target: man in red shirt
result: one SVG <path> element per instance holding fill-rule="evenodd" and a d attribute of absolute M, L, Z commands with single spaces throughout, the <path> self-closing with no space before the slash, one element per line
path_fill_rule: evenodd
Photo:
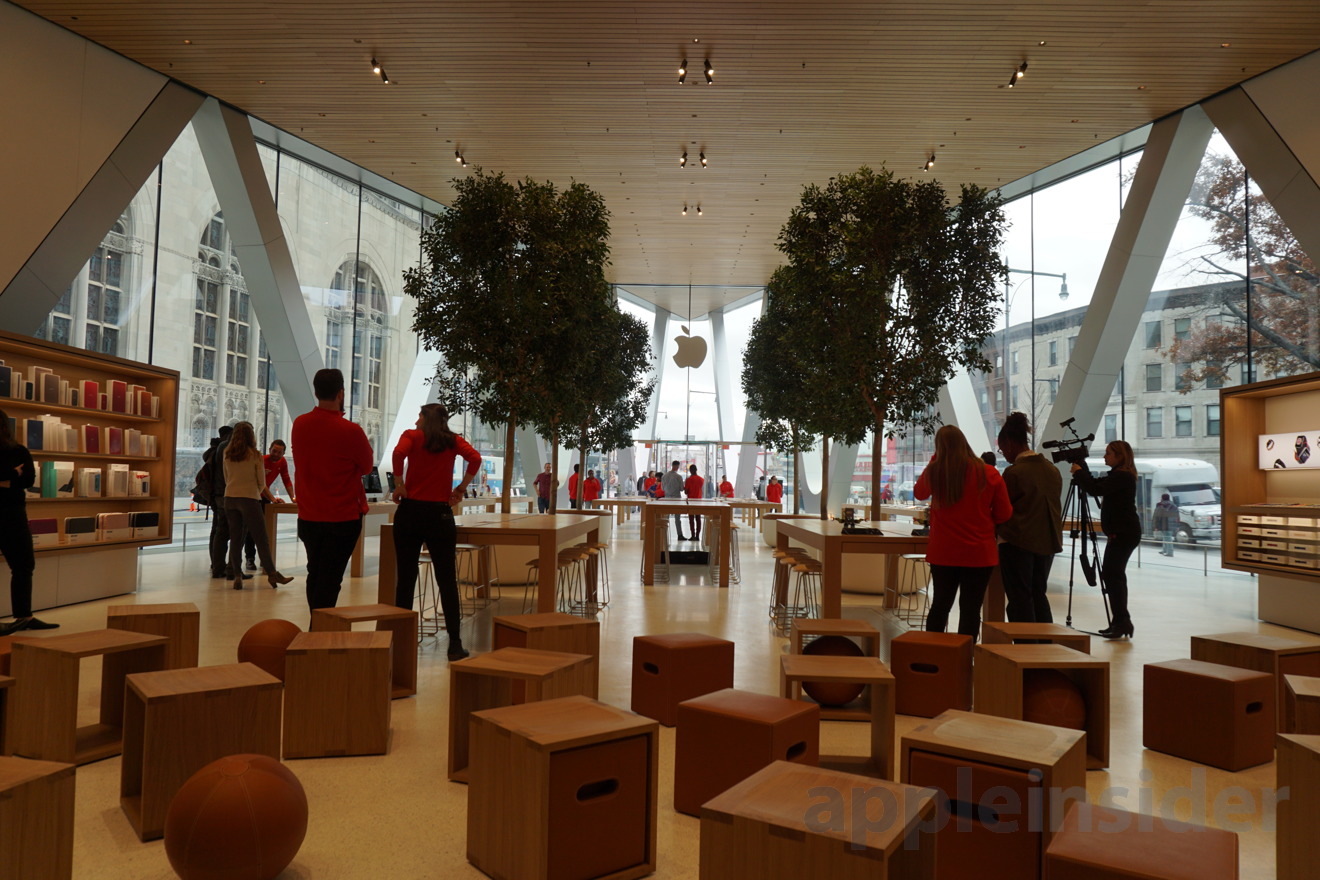
<path fill-rule="evenodd" d="M 281 478 L 285 489 L 291 501 L 296 501 L 285 455 L 287 447 L 283 440 L 277 439 L 270 444 L 270 453 L 264 457 L 265 483 L 268 489 L 277 478 Z M 250 533 L 245 540 L 246 570 L 256 571 L 255 544 Z M 263 497 L 260 501 L 263 509 L 270 502 Z"/>
<path fill-rule="evenodd" d="M 599 479 L 595 475 L 593 470 L 588 470 L 586 479 L 583 488 L 583 494 L 584 508 L 589 509 L 593 508 L 593 502 L 600 497 L 601 483 Z"/>
<path fill-rule="evenodd" d="M 546 463 L 543 472 L 534 479 L 533 485 L 537 498 L 538 512 L 543 514 L 548 511 L 550 504 L 550 494 L 558 485 L 558 481 L 554 480 L 552 473 L 552 467 L 550 463 Z"/>
<path fill-rule="evenodd" d="M 689 466 L 689 475 L 684 482 L 684 491 L 688 499 L 701 499 L 704 486 L 704 479 L 698 475 L 697 465 L 693 464 Z M 703 517 L 695 514 L 688 514 L 690 532 L 693 540 L 699 541 Z"/>
<path fill-rule="evenodd" d="M 578 499 L 577 490 L 580 467 L 580 465 L 573 465 L 573 473 L 569 476 L 568 483 L 568 489 L 570 505 L 571 509 L 578 509 Z"/>
<path fill-rule="evenodd" d="M 361 427 L 343 418 L 344 378 L 338 369 L 322 369 L 317 372 L 312 383 L 317 401 L 316 408 L 294 419 L 291 437 L 299 504 L 297 533 L 307 552 L 307 598 L 311 610 L 336 606 L 345 570 L 362 529 L 362 517 L 368 509 L 361 477 L 370 472 L 375 461 L 371 445 Z"/>
<path fill-rule="evenodd" d="M 782 506 L 783 486 L 777 478 L 772 476 L 766 487 L 766 500 L 778 506 Z"/>
<path fill-rule="evenodd" d="M 727 475 L 722 477 L 722 479 L 718 487 L 719 497 L 733 499 L 734 497 L 734 486 L 727 480 Z"/>

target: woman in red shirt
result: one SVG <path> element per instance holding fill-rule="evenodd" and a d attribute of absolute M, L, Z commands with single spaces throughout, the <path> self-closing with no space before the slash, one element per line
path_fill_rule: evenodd
<path fill-rule="evenodd" d="M 927 631 L 944 632 L 955 597 L 959 600 L 959 633 L 977 638 L 980 628 L 980 610 L 991 573 L 998 560 L 995 526 L 1008 520 L 1013 513 L 1005 485 L 999 473 L 974 454 L 961 431 L 953 425 L 941 427 L 935 437 L 935 454 L 914 487 L 915 499 L 930 500 L 930 534 L 926 558 L 930 566 L 934 593 L 926 623 Z"/>
<path fill-rule="evenodd" d="M 734 486 L 724 477 L 718 487 L 718 492 L 721 497 L 730 499 L 734 498 Z"/>
<path fill-rule="evenodd" d="M 783 493 L 783 485 L 777 478 L 772 476 L 769 481 L 766 487 L 766 500 L 776 505 L 781 505 Z"/>
<path fill-rule="evenodd" d="M 460 607 L 455 569 L 456 529 L 452 506 L 460 503 L 481 462 L 481 455 L 448 427 L 449 413 L 441 404 L 427 404 L 421 408 L 416 429 L 405 431 L 393 452 L 392 463 L 398 484 L 392 498 L 400 505 L 394 517 L 393 534 L 397 565 L 396 606 L 408 609 L 413 608 L 421 547 L 424 543 L 430 555 L 438 587 L 448 638 L 448 660 L 460 660 L 470 655 L 462 646 L 460 631 Z M 454 464 L 459 456 L 468 463 L 459 486 L 453 486 Z M 411 651 L 411 645 L 399 647 Z"/>

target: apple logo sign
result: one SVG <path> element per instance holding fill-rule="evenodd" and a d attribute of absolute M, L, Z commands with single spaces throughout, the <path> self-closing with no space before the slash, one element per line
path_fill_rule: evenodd
<path fill-rule="evenodd" d="M 707 354 L 707 344 L 704 338 L 690 336 L 688 327 L 680 325 L 684 335 L 674 338 L 679 348 L 673 358 L 674 363 L 681 368 L 698 368 L 703 364 Z"/>

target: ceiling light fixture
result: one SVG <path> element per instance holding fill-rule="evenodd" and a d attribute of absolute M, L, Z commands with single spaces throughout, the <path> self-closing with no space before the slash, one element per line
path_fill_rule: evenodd
<path fill-rule="evenodd" d="M 682 216 L 686 216 L 688 212 L 688 207 L 686 203 L 685 202 L 682 211 Z"/>
<path fill-rule="evenodd" d="M 455 161 L 463 167 L 467 167 L 467 163 L 461 153 L 457 148 L 455 151 Z"/>
<path fill-rule="evenodd" d="M 700 203 L 698 203 L 697 208 L 697 215 L 699 216 L 703 216 L 702 208 L 701 207 Z"/>
<path fill-rule="evenodd" d="M 688 152 L 684 151 L 681 156 L 679 164 L 680 164 L 680 167 L 685 167 L 687 163 L 687 153 Z"/>
<path fill-rule="evenodd" d="M 678 69 L 678 83 L 681 85 L 685 83 L 687 62 L 686 58 L 684 58 L 681 63 Z"/>
<path fill-rule="evenodd" d="M 713 75 L 714 71 L 709 59 L 705 59 L 704 64 L 704 72 L 706 81 L 708 85 L 713 84 Z"/>
<path fill-rule="evenodd" d="M 935 163 L 936 159 L 936 155 L 932 152 L 929 157 L 924 166 L 924 170 L 930 170 Z"/>
<path fill-rule="evenodd" d="M 700 161 L 701 166 L 704 168 L 708 166 L 708 162 L 703 150 L 699 155 Z"/>
<path fill-rule="evenodd" d="M 372 69 L 373 73 L 377 75 L 381 75 L 381 68 L 379 64 L 374 57 L 371 61 Z"/>
<path fill-rule="evenodd" d="M 374 57 L 371 60 L 372 69 L 373 73 L 379 76 L 384 84 L 390 84 L 390 80 L 387 73 Z"/>
<path fill-rule="evenodd" d="M 1028 63 L 1024 60 L 1019 67 L 1011 74 L 1007 87 L 1012 88 L 1016 85 L 1017 81 L 1024 76 L 1028 67 Z"/>

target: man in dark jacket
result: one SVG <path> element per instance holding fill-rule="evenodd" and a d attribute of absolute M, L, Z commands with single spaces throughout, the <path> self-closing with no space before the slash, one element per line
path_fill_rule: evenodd
<path fill-rule="evenodd" d="M 218 428 L 218 436 L 211 440 L 210 447 L 203 455 L 203 461 L 210 470 L 212 491 L 211 500 L 212 521 L 209 546 L 211 565 L 211 577 L 231 580 L 241 575 L 245 579 L 250 579 L 252 575 L 231 571 L 228 562 L 230 535 L 224 500 L 226 484 L 223 466 L 223 456 L 233 430 L 231 426 L 225 425 Z"/>

